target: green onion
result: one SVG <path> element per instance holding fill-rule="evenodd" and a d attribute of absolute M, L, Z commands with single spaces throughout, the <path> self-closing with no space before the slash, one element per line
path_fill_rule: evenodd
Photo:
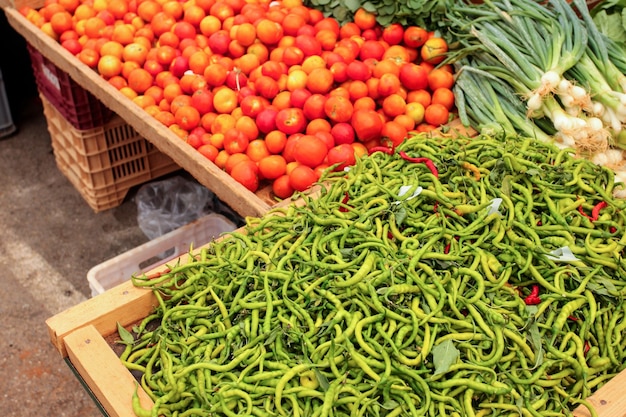
<path fill-rule="evenodd" d="M 453 64 L 457 70 L 455 91 L 461 122 L 480 131 L 494 131 L 497 124 L 503 132 L 518 132 L 546 141 L 552 141 L 562 148 L 574 148 L 579 155 L 609 166 L 626 174 L 626 163 L 613 148 L 626 149 L 626 136 L 623 132 L 626 121 L 626 60 L 617 44 L 601 33 L 595 25 L 584 0 L 573 0 L 571 5 L 565 0 L 485 0 L 482 4 L 470 5 L 461 3 L 449 9 L 450 32 L 457 36 L 459 47 L 452 52 L 446 62 Z"/>

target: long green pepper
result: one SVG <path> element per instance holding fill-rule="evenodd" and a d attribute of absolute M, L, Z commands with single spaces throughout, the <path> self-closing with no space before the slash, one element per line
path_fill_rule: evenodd
<path fill-rule="evenodd" d="M 306 205 L 281 207 L 260 219 L 247 219 L 246 226 L 191 254 L 159 277 L 133 276 L 135 285 L 153 289 L 160 301 L 156 312 L 135 327 L 137 342 L 125 351 L 124 362 L 131 369 L 143 371 L 141 385 L 156 404 L 152 410 L 142 410 L 135 398 L 133 406 L 138 416 L 249 416 L 484 416 L 515 413 L 529 416 L 567 414 L 590 394 L 625 367 L 626 341 L 623 337 L 626 287 L 624 254 L 626 202 L 610 197 L 615 185 L 611 172 L 548 144 L 522 137 L 435 138 L 420 134 L 397 148 L 413 157 L 428 158 L 437 169 L 437 177 L 423 164 L 413 164 L 396 154 L 376 153 L 361 159 L 347 172 L 329 174 L 319 197 L 302 196 Z M 603 201 L 597 220 L 584 216 Z M 560 258 L 567 248 L 577 259 Z M 528 303 L 530 291 L 536 291 L 534 302 Z"/>

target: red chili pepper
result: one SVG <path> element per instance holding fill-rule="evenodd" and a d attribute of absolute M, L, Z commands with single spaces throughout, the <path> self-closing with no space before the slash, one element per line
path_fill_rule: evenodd
<path fill-rule="evenodd" d="M 586 355 L 589 351 L 591 347 L 589 341 L 585 341 L 584 346 L 584 355 Z"/>
<path fill-rule="evenodd" d="M 394 148 L 392 148 L 384 146 L 376 146 L 371 148 L 370 148 L 368 152 L 368 155 L 370 155 L 376 152 L 381 152 L 385 153 L 389 155 L 393 155 L 394 151 L 395 152 Z"/>
<path fill-rule="evenodd" d="M 525 304 L 528 305 L 535 305 L 540 304 L 541 300 L 539 296 L 539 285 L 535 284 L 531 287 L 531 291 L 530 293 L 524 300 Z"/>
<path fill-rule="evenodd" d="M 146 275 L 146 278 L 149 279 L 155 279 L 161 277 L 161 276 L 171 272 L 171 268 L 167 268 L 162 271 L 156 272 L 155 273 L 150 275 Z"/>
<path fill-rule="evenodd" d="M 610 233 L 615 233 L 617 232 L 617 228 L 613 226 L 612 225 L 609 229 Z"/>
<path fill-rule="evenodd" d="M 342 199 L 341 203 L 345 205 L 349 200 L 349 196 L 348 192 L 345 192 L 344 198 Z M 342 206 L 342 207 L 339 208 L 340 213 L 341 212 L 347 212 L 348 210 L 347 208 Z"/>
<path fill-rule="evenodd" d="M 593 207 L 592 212 L 592 216 L 591 214 L 592 221 L 594 221 L 598 220 L 599 216 L 599 211 L 608 206 L 607 202 L 603 201 L 601 201 Z"/>
<path fill-rule="evenodd" d="M 568 315 L 568 319 L 573 320 L 571 321 L 576 321 L 580 320 L 576 317 L 572 315 L 570 315 L 569 317 Z"/>
<path fill-rule="evenodd" d="M 434 163 L 431 159 L 424 157 L 412 157 L 408 155 L 405 151 L 400 151 L 399 155 L 404 159 L 410 162 L 415 163 L 424 163 L 434 176 L 437 178 L 439 177 L 438 171 Z"/>
<path fill-rule="evenodd" d="M 587 218 L 587 219 L 592 220 L 592 217 L 586 214 L 583 209 L 582 206 L 578 206 L 578 210 L 580 214 Z"/>
<path fill-rule="evenodd" d="M 449 242 L 444 248 L 444 254 L 448 254 L 450 250 L 450 246 L 451 246 Z"/>
<path fill-rule="evenodd" d="M 583 210 L 581 205 L 578 207 L 578 211 L 585 217 L 592 221 L 594 221 L 598 220 L 599 216 L 599 212 L 608 205 L 605 201 L 602 201 L 598 203 L 592 208 L 592 212 L 591 216 L 586 214 Z"/>

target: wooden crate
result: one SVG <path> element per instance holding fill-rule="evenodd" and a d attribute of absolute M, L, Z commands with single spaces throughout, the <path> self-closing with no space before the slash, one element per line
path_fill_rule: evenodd
<path fill-rule="evenodd" d="M 129 417 L 134 415 L 132 410 L 131 399 L 136 386 L 136 381 L 128 369 L 122 365 L 112 345 L 117 336 L 117 323 L 128 327 L 149 315 L 158 303 L 151 290 L 134 287 L 130 281 L 125 282 L 101 294 L 50 318 L 46 321 L 51 341 L 62 357 L 68 359 L 110 417 Z M 619 374 L 593 394 L 588 400 L 596 409 L 598 417 L 626 417 L 626 397 L 623 386 L 626 382 L 626 370 Z M 139 386 L 138 392 L 141 404 L 146 409 L 154 403 Z M 582 406 L 574 411 L 574 417 L 591 417 L 589 410 Z M 161 265 L 146 273 L 151 274 L 166 270 L 166 265 Z M 183 262 L 189 258 L 187 254 L 177 259 Z"/>
<path fill-rule="evenodd" d="M 157 122 L 141 108 L 133 103 L 114 87 L 56 42 L 47 36 L 37 27 L 18 12 L 19 8 L 26 5 L 37 8 L 43 5 L 43 0 L 0 0 L 9 24 L 38 52 L 62 71 L 68 74 L 74 81 L 92 94 L 108 108 L 119 115 L 141 135 L 174 161 L 179 166 L 188 172 L 202 184 L 213 191 L 220 199 L 242 216 L 260 216 L 267 212 L 276 203 L 271 199 L 267 188 L 256 194 L 250 191 L 182 140 L 165 126 Z"/>

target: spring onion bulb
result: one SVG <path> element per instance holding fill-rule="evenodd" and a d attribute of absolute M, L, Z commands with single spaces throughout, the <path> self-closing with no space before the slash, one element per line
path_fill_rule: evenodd
<path fill-rule="evenodd" d="M 448 59 L 457 69 L 455 90 L 461 121 L 479 131 L 485 126 L 494 131 L 494 124 L 500 124 L 505 132 L 516 132 L 555 142 L 560 148 L 572 147 L 580 156 L 626 170 L 622 149 L 626 149 L 626 78 L 621 69 L 626 70 L 626 60 L 616 53 L 616 47 L 607 37 L 601 36 L 591 17 L 585 0 L 525 0 L 485 0 L 480 4 L 466 5 L 461 1 L 450 8 L 451 32 L 462 35 L 459 42 L 460 48 Z"/>

